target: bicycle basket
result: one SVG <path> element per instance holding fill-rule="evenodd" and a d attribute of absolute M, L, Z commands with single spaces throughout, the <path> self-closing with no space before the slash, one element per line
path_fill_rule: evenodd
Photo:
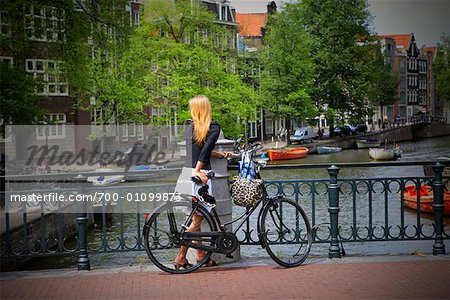
<path fill-rule="evenodd" d="M 242 178 L 238 176 L 233 176 L 233 183 L 231 187 L 231 196 L 233 201 L 235 205 L 243 206 L 249 208 L 256 206 L 262 198 L 262 192 L 263 180 L 259 179 L 250 179 Z"/>

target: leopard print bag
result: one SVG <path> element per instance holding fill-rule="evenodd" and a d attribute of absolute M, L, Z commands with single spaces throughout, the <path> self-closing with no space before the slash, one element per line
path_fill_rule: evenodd
<path fill-rule="evenodd" d="M 237 205 L 246 207 L 251 208 L 257 205 L 261 199 L 262 193 L 263 180 L 259 179 L 250 179 L 242 178 L 238 176 L 233 176 L 233 183 L 231 187 L 231 195 L 233 202 Z"/>

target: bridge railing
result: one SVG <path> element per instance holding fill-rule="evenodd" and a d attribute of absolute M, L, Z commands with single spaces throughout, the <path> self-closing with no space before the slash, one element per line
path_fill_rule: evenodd
<path fill-rule="evenodd" d="M 342 243 L 408 241 L 429 240 L 432 251 L 435 255 L 445 254 L 444 240 L 449 239 L 448 224 L 444 224 L 444 209 L 448 210 L 444 203 L 449 191 L 449 176 L 443 176 L 444 169 L 449 162 L 423 161 L 416 162 L 363 163 L 302 165 L 268 165 L 264 171 L 295 169 L 327 169 L 328 178 L 314 179 L 266 180 L 266 186 L 270 196 L 282 195 L 295 200 L 304 208 L 313 226 L 317 228 L 314 237 L 314 244 L 329 244 L 327 252 L 328 257 L 342 257 Z M 89 254 L 137 251 L 144 251 L 141 233 L 144 220 L 144 215 L 160 205 L 162 201 L 118 201 L 115 206 L 108 206 L 106 196 L 100 202 L 99 211 L 92 213 L 80 206 L 86 202 L 76 202 L 77 213 L 64 213 L 61 202 L 49 208 L 45 202 L 40 202 L 32 208 L 28 202 L 19 203 L 18 210 L 11 212 L 6 207 L 2 210 L 1 233 L 1 262 L 32 257 L 63 256 L 77 255 L 79 269 L 90 269 Z M 96 187 L 86 183 L 87 177 L 102 175 L 98 173 L 82 173 L 78 174 L 40 175 L 40 183 L 46 180 L 54 185 L 43 188 L 35 187 L 28 191 L 20 191 L 25 195 L 36 193 L 51 193 L 59 190 L 58 186 L 68 182 L 73 183 L 70 188 L 63 188 L 65 195 L 90 195 L 101 193 L 107 194 L 111 197 L 130 197 L 135 200 L 145 194 L 170 193 L 174 191 L 174 183 L 151 183 L 141 182 L 135 185 L 122 183 L 116 186 Z M 339 174 L 341 170 L 348 168 L 363 168 L 421 166 L 432 164 L 433 176 L 406 176 L 396 177 L 383 174 L 375 178 L 341 178 Z M 237 235 L 242 245 L 259 245 L 255 228 L 256 220 L 252 219 L 247 222 Z M 10 176 L 6 178 L 6 186 L 37 179 L 32 176 Z M 419 192 L 422 186 L 430 186 L 433 195 L 431 204 L 429 196 Z M 140 175 L 154 176 L 151 171 L 144 171 Z M 103 175 L 119 175 L 123 172 L 108 172 Z M 406 191 L 408 186 L 414 186 L 409 191 L 413 194 L 412 198 Z M 423 209 L 431 209 L 433 214 L 424 213 Z M 414 210 L 407 207 L 416 205 Z M 230 167 L 230 171 L 236 168 Z"/>
<path fill-rule="evenodd" d="M 329 257 L 341 257 L 342 251 L 340 243 L 407 241 L 427 240 L 434 241 L 432 248 L 434 254 L 444 254 L 446 250 L 442 240 L 449 238 L 449 232 L 445 231 L 443 220 L 444 204 L 444 194 L 448 198 L 446 213 L 449 213 L 449 177 L 441 176 L 445 167 L 443 163 L 433 163 L 434 176 L 407 176 L 395 177 L 384 174 L 376 178 L 340 178 L 339 173 L 342 169 L 351 168 L 369 168 L 414 166 L 431 164 L 424 162 L 389 162 L 387 163 L 365 163 L 306 165 L 282 165 L 268 166 L 268 171 L 284 169 L 326 168 L 329 175 L 329 179 L 285 180 L 266 180 L 266 186 L 271 196 L 283 196 L 293 199 L 300 204 L 307 214 L 312 226 L 317 227 L 314 237 L 314 243 L 326 243 L 330 245 L 328 252 Z M 240 238 L 241 244 L 247 245 L 258 244 L 258 238 L 254 226 L 248 221 Z"/>

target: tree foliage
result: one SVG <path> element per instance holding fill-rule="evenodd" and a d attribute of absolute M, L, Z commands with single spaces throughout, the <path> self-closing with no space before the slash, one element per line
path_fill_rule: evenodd
<path fill-rule="evenodd" d="M 436 92 L 439 98 L 444 100 L 450 102 L 450 40 L 450 36 L 442 36 L 438 48 L 435 60 L 433 65 L 433 69 L 435 78 Z"/>
<path fill-rule="evenodd" d="M 256 106 L 257 97 L 252 88 L 242 82 L 241 78 L 236 73 L 236 51 L 230 48 L 229 40 L 233 35 L 228 29 L 215 23 L 214 17 L 206 8 L 198 3 L 184 0 L 174 1 L 154 0 L 145 5 L 146 16 L 132 38 L 130 49 L 127 53 L 128 63 L 135 63 L 134 72 L 139 86 L 144 91 L 147 105 L 155 106 L 176 107 L 178 112 L 180 125 L 189 116 L 188 109 L 188 100 L 195 95 L 202 94 L 210 97 L 213 107 L 213 116 L 221 125 L 226 135 L 235 136 L 241 133 L 243 127 L 235 122 L 239 118 L 244 119 L 251 115 Z"/>
<path fill-rule="evenodd" d="M 375 38 L 371 36 L 370 27 L 371 17 L 365 0 L 304 0 L 297 3 L 287 4 L 282 11 L 269 19 L 265 40 L 266 44 L 262 57 L 264 69 L 263 85 L 269 107 L 280 116 L 298 116 L 307 117 L 317 112 L 325 113 L 333 131 L 334 121 L 338 118 L 350 119 L 356 122 L 364 122 L 367 116 L 372 116 L 375 106 L 394 103 L 398 81 L 391 71 L 391 66 L 385 63 L 379 44 Z M 329 109 L 332 113 L 322 112 L 322 108 Z M 311 109 L 311 103 L 317 106 L 317 110 Z"/>
<path fill-rule="evenodd" d="M 294 117 L 302 117 L 304 118 L 314 116 L 317 112 L 315 108 L 311 103 L 310 95 L 312 88 L 315 69 L 311 58 L 311 54 L 313 47 L 313 42 L 310 35 L 303 27 L 301 23 L 299 6 L 287 4 L 283 11 L 279 13 L 275 13 L 270 16 L 266 32 L 265 43 L 261 58 L 263 65 L 262 87 L 264 95 L 264 107 L 279 117 L 286 117 L 288 121 Z M 291 124 L 287 124 L 287 130 Z"/>
<path fill-rule="evenodd" d="M 326 0 L 322 1 L 304 0 L 294 5 L 298 7 L 300 28 L 306 30 L 313 39 L 313 48 L 311 55 L 315 69 L 313 90 L 310 94 L 315 103 L 326 104 L 340 115 L 352 116 L 356 119 L 362 119 L 367 115 L 371 115 L 374 105 L 384 102 L 392 101 L 392 86 L 395 86 L 395 79 L 390 76 L 386 76 L 389 72 L 384 68 L 374 41 L 370 36 L 369 26 L 371 17 L 365 0 Z M 379 91 L 380 83 L 383 79 L 389 88 L 384 91 Z M 334 120 L 329 120 L 331 127 Z"/>
<path fill-rule="evenodd" d="M 36 87 L 37 83 L 33 77 L 22 69 L 10 66 L 8 63 L 0 62 L 0 118 L 3 124 L 25 125 L 29 124 L 33 124 L 43 118 L 43 114 L 42 110 L 38 108 L 37 102 Z M 2 125 L 2 134 L 4 133 Z"/>

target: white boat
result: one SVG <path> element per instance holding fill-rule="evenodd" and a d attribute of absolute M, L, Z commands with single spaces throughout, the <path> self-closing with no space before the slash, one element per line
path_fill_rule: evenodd
<path fill-rule="evenodd" d="M 358 150 L 359 149 L 370 148 L 375 148 L 379 147 L 381 143 L 380 140 L 376 139 L 357 139 L 356 141 Z"/>
<path fill-rule="evenodd" d="M 321 146 L 322 147 L 317 147 L 317 153 L 320 154 L 334 153 L 342 151 L 342 149 L 341 147 L 337 147 Z"/>
<path fill-rule="evenodd" d="M 91 176 L 87 178 L 87 181 L 90 182 L 95 186 L 108 186 L 112 185 L 117 184 L 124 181 L 125 178 L 124 175 L 109 175 L 111 176 L 105 175 L 100 175 L 98 176 Z M 95 172 L 102 173 L 113 172 L 113 170 L 109 168 L 99 168 L 95 170 Z"/>
<path fill-rule="evenodd" d="M 169 176 L 169 174 L 178 172 L 178 170 L 168 170 L 167 166 L 147 165 L 138 165 L 130 168 L 130 172 L 126 172 L 126 181 L 139 181 L 151 179 L 156 178 L 163 178 Z"/>
<path fill-rule="evenodd" d="M 401 151 L 398 149 L 389 149 L 375 148 L 371 148 L 369 151 L 369 155 L 371 159 L 378 160 L 395 160 L 400 157 L 401 157 Z"/>

